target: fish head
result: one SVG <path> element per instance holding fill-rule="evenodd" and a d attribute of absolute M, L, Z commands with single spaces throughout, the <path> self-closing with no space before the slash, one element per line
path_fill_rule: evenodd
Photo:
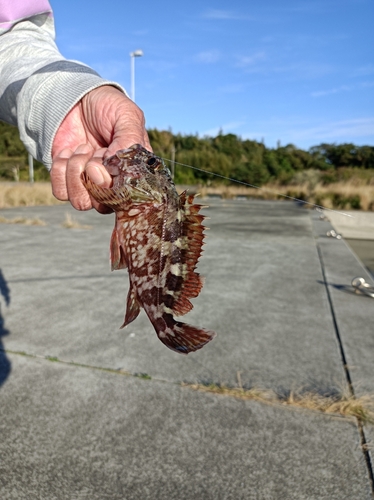
<path fill-rule="evenodd" d="M 164 198 L 174 187 L 170 171 L 165 165 L 162 159 L 144 148 L 140 144 L 136 144 L 126 149 L 120 150 L 114 155 L 106 159 L 103 163 L 109 173 L 113 178 L 113 188 L 116 189 L 125 186 L 135 194 L 140 193 L 161 203 Z"/>

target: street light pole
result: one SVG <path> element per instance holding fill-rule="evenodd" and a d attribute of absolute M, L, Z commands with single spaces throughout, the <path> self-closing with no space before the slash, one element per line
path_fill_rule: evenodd
<path fill-rule="evenodd" d="M 139 49 L 132 52 L 130 53 L 131 71 L 131 98 L 135 103 L 135 57 L 139 57 L 143 56 L 143 51 Z"/>
<path fill-rule="evenodd" d="M 34 182 L 34 168 L 33 161 L 33 157 L 29 152 L 28 156 L 29 170 L 29 182 L 32 183 Z"/>
<path fill-rule="evenodd" d="M 175 174 L 175 157 L 176 149 L 174 143 L 171 148 L 171 175 L 173 180 L 174 180 Z"/>

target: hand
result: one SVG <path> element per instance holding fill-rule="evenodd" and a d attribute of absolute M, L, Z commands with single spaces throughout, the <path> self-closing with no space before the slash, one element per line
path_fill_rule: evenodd
<path fill-rule="evenodd" d="M 55 137 L 52 148 L 52 162 L 51 176 L 52 190 L 55 197 L 62 201 L 70 201 L 73 207 L 79 210 L 88 210 L 93 208 L 102 213 L 108 213 L 112 211 L 92 199 L 83 185 L 80 177 L 82 171 L 86 170 L 92 181 L 103 187 L 109 187 L 112 181 L 111 177 L 102 164 L 103 159 L 116 153 L 117 150 L 126 148 L 136 143 L 142 144 L 145 148 L 152 151 L 146 130 L 143 112 L 124 94 L 113 86 L 102 86 L 86 94 L 79 103 L 75 105 L 62 122 Z"/>

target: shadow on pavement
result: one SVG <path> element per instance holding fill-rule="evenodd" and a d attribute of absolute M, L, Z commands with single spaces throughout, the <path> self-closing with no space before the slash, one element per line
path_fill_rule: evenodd
<path fill-rule="evenodd" d="M 0 387 L 5 381 L 9 375 L 11 370 L 11 364 L 7 357 L 3 347 L 2 338 L 10 333 L 4 326 L 4 319 L 2 315 L 1 309 L 2 305 L 2 301 L 0 299 Z M 10 290 L 1 270 L 0 268 L 0 296 L 5 302 L 5 307 L 9 306 L 11 298 L 10 297 Z"/>
<path fill-rule="evenodd" d="M 317 283 L 327 286 L 329 285 L 336 289 L 336 290 L 353 295 L 357 295 L 354 288 L 353 289 L 352 285 L 343 284 L 339 284 L 327 282 L 321 280 L 317 280 Z"/>

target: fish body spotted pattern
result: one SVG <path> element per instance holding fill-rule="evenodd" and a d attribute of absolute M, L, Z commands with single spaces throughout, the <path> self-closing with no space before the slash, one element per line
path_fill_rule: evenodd
<path fill-rule="evenodd" d="M 111 238 L 110 249 L 112 270 L 124 268 L 128 269 L 130 284 L 127 300 L 127 307 L 123 327 L 129 324 L 138 316 L 141 306 L 145 310 L 160 340 L 168 347 L 177 352 L 186 354 L 199 349 L 215 337 L 215 332 L 176 321 L 173 317 L 184 315 L 193 308 L 189 299 L 197 297 L 203 285 L 202 277 L 194 271 L 201 254 L 204 236 L 203 215 L 199 213 L 202 206 L 193 203 L 194 197 L 184 192 L 178 195 L 168 170 L 161 159 L 137 144 L 127 149 L 118 151 L 115 155 L 105 160 L 104 165 L 113 178 L 113 187 L 103 188 L 91 182 L 86 172 L 82 173 L 82 181 L 91 195 L 99 202 L 113 209 L 116 215 L 115 226 Z"/>

